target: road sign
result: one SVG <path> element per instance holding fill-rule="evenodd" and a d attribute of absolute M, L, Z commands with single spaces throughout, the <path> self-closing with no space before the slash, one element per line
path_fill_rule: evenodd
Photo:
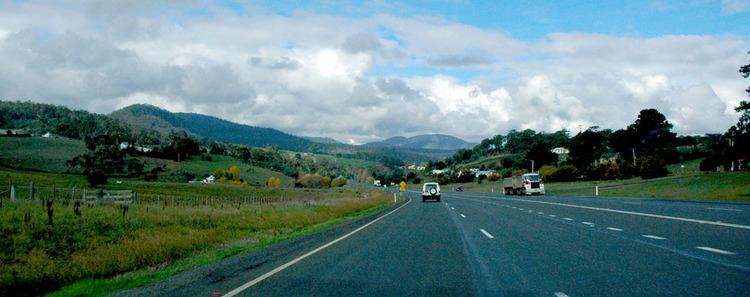
<path fill-rule="evenodd" d="M 400 184 L 400 192 L 405 192 L 406 190 L 406 182 L 404 181 L 403 180 Z"/>

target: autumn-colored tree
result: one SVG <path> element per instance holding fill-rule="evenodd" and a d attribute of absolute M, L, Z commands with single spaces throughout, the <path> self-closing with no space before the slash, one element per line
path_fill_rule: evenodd
<path fill-rule="evenodd" d="M 267 182 L 267 186 L 271 189 L 280 188 L 281 183 L 280 179 L 275 177 L 276 176 L 270 176 Z"/>
<path fill-rule="evenodd" d="M 230 179 L 236 182 L 240 180 L 241 175 L 241 171 L 239 167 L 234 165 L 230 167 L 228 171 L 231 175 Z"/>

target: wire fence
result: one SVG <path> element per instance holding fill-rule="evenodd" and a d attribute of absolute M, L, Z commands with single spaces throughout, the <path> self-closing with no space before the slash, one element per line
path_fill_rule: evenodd
<path fill-rule="evenodd" d="M 5 199 L 11 202 L 42 203 L 50 200 L 66 206 L 77 201 L 87 205 L 150 205 L 173 206 L 233 206 L 239 209 L 243 206 L 262 205 L 302 205 L 306 206 L 325 205 L 335 203 L 331 197 L 336 193 L 347 193 L 360 192 L 365 187 L 357 187 L 346 189 L 278 189 L 263 191 L 249 191 L 244 194 L 225 195 L 215 194 L 203 194 L 199 193 L 191 194 L 182 193 L 178 194 L 170 194 L 158 192 L 138 192 L 130 190 L 108 190 L 81 188 L 66 188 L 50 186 L 42 186 L 31 183 L 22 185 L 9 184 L 7 189 L 0 190 L 0 200 Z M 349 197 L 367 198 L 368 195 L 365 190 L 363 195 L 354 195 Z M 334 193 L 331 195 L 320 195 L 323 193 Z"/>

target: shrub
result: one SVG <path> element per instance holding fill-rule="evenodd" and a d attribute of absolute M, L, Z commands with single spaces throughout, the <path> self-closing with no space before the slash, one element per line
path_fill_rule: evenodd
<path fill-rule="evenodd" d="M 571 165 L 563 165 L 558 167 L 552 177 L 551 181 L 557 181 L 562 182 L 573 181 L 577 179 L 580 174 L 579 170 L 575 166 Z"/>
<path fill-rule="evenodd" d="M 501 177 L 498 173 L 492 172 L 487 178 L 487 180 L 491 182 L 495 182 L 501 179 Z"/>
<path fill-rule="evenodd" d="M 558 169 L 555 167 L 544 165 L 539 170 L 539 174 L 546 179 L 550 181 L 554 180 L 554 176 L 556 175 Z"/>
<path fill-rule="evenodd" d="M 326 176 L 314 175 L 306 175 L 301 177 L 296 184 L 301 187 L 308 188 L 318 188 L 320 189 L 325 188 L 329 188 L 331 185 L 331 181 L 330 177 Z"/>
<path fill-rule="evenodd" d="M 666 176 L 669 173 L 663 160 L 653 156 L 649 156 L 641 159 L 639 166 L 639 175 L 644 179 L 648 179 Z"/>
<path fill-rule="evenodd" d="M 97 186 L 102 184 L 106 184 L 108 179 L 107 175 L 99 171 L 94 171 L 92 172 L 86 176 L 90 186 L 93 187 L 97 187 Z"/>
<path fill-rule="evenodd" d="M 267 182 L 267 184 L 268 188 L 272 189 L 279 188 L 281 183 L 280 179 L 279 179 L 274 176 L 270 176 Z"/>
<path fill-rule="evenodd" d="M 418 177 L 414 177 L 416 178 L 412 179 L 412 183 L 415 184 L 421 184 L 422 182 L 422 178 Z"/>
<path fill-rule="evenodd" d="M 342 187 L 346 185 L 347 184 L 347 180 L 343 176 L 339 176 L 331 181 L 331 187 Z"/>
<path fill-rule="evenodd" d="M 439 174 L 435 179 L 434 177 L 433 182 L 436 182 L 441 185 L 446 185 L 450 183 L 450 178 L 444 175 L 444 174 Z"/>
<path fill-rule="evenodd" d="M 714 155 L 713 155 L 706 158 L 700 162 L 699 167 L 700 170 L 703 171 L 711 172 L 716 171 L 717 167 L 721 166 L 721 161 L 720 161 L 718 156 Z"/>

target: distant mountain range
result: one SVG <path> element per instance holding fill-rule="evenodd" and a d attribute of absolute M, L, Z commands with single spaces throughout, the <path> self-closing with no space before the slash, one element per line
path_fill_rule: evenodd
<path fill-rule="evenodd" d="M 280 149 L 296 151 L 315 151 L 323 148 L 320 143 L 270 128 L 258 127 L 235 123 L 211 116 L 193 113 L 175 113 L 150 105 L 139 104 L 129 106 L 111 113 L 110 117 L 117 119 L 135 126 L 140 126 L 165 132 L 176 131 L 185 131 L 191 134 L 223 142 L 241 144 L 256 147 L 275 146 Z"/>
<path fill-rule="evenodd" d="M 363 145 L 370 147 L 396 147 L 414 149 L 421 149 L 438 150 L 453 151 L 464 148 L 471 148 L 475 145 L 453 136 L 438 134 L 430 134 L 426 135 L 420 135 L 407 138 L 400 136 L 392 137 L 382 141 L 376 142 L 371 142 Z"/>
<path fill-rule="evenodd" d="M 361 158 L 363 154 L 401 159 L 407 161 L 421 161 L 441 159 L 453 153 L 456 149 L 469 147 L 473 145 L 455 137 L 444 135 L 422 135 L 409 138 L 395 137 L 382 142 L 370 143 L 360 146 L 345 144 L 330 138 L 318 137 L 302 137 L 293 135 L 271 128 L 258 127 L 236 123 L 211 116 L 193 113 L 175 113 L 150 105 L 138 104 L 129 106 L 113 112 L 109 116 L 133 126 L 156 130 L 166 135 L 170 133 L 183 131 L 194 136 L 224 142 L 259 147 L 273 146 L 285 150 L 304 152 L 316 152 Z"/>

